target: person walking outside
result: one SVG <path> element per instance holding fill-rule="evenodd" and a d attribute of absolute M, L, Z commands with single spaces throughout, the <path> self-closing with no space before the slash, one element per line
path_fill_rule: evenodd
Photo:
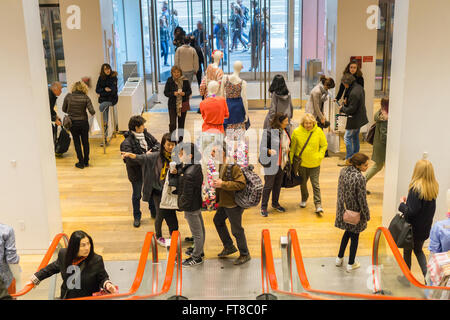
<path fill-rule="evenodd" d="M 342 169 L 339 176 L 338 184 L 337 203 L 335 225 L 336 227 L 345 231 L 342 238 L 338 255 L 336 259 L 336 266 L 340 268 L 343 264 L 343 259 L 348 242 L 351 238 L 350 253 L 346 271 L 350 272 L 360 267 L 360 263 L 355 259 L 359 241 L 359 236 L 367 227 L 367 222 L 370 221 L 370 213 L 366 197 L 366 180 L 362 173 L 366 171 L 369 165 L 369 157 L 362 153 L 355 153 L 349 160 L 350 165 Z M 346 210 L 349 210 L 360 213 L 360 221 L 355 225 L 344 222 L 344 214 Z"/>
<path fill-rule="evenodd" d="M 199 68 L 199 58 L 195 49 L 189 45 L 191 41 L 189 37 L 185 37 L 183 46 L 179 47 L 175 54 L 175 65 L 181 69 L 183 75 L 189 82 L 189 86 L 192 83 L 194 74 L 196 74 Z"/>
<path fill-rule="evenodd" d="M 404 216 L 407 222 L 411 224 L 413 236 L 413 248 L 403 248 L 403 257 L 409 269 L 411 269 L 411 259 L 413 250 L 422 272 L 425 278 L 427 271 L 427 261 L 423 249 L 424 242 L 429 238 L 435 212 L 436 208 L 436 201 L 439 191 L 439 185 L 435 177 L 434 169 L 432 163 L 427 160 L 420 160 L 416 163 L 408 189 L 408 197 L 401 197 L 401 202 L 398 209 Z M 397 280 L 409 286 L 409 281 L 403 276 L 399 276 Z"/>
<path fill-rule="evenodd" d="M 349 160 L 353 155 L 359 152 L 360 148 L 360 142 L 359 138 L 360 128 L 368 123 L 367 113 L 365 105 L 365 95 L 364 88 L 356 82 L 355 77 L 349 74 L 345 74 L 342 78 L 342 83 L 347 90 L 348 94 L 348 97 L 343 105 L 339 110 L 348 116 L 346 125 L 346 129 L 344 137 L 346 148 L 346 159 L 344 163 L 337 165 L 342 166 L 350 165 Z"/>
<path fill-rule="evenodd" d="M 313 114 L 306 113 L 303 117 L 300 126 L 293 131 L 291 144 L 290 155 L 291 163 L 294 163 L 294 157 L 301 157 L 301 165 L 299 169 L 299 173 L 302 178 L 302 183 L 300 187 L 301 191 L 301 200 L 300 207 L 305 208 L 309 195 L 307 187 L 308 180 L 311 180 L 314 195 L 315 213 L 320 217 L 322 216 L 323 212 L 319 178 L 320 174 L 320 166 L 328 146 L 325 135 L 321 128 L 319 128 Z"/>
<path fill-rule="evenodd" d="M 170 235 L 174 231 L 178 231 L 178 221 L 176 211 L 171 209 L 164 209 L 160 208 L 162 193 L 167 174 L 169 173 L 169 165 L 172 160 L 172 152 L 177 142 L 171 140 L 172 135 L 169 132 L 163 135 L 161 142 L 161 150 L 158 152 L 154 152 L 137 155 L 132 153 L 122 152 L 122 158 L 129 158 L 137 162 L 142 167 L 143 177 L 143 200 L 148 202 L 151 197 L 154 202 L 156 210 L 155 227 L 155 232 L 158 244 L 162 246 L 167 246 L 169 242 L 162 236 L 162 222 L 165 220 L 169 228 Z"/>
<path fill-rule="evenodd" d="M 130 118 L 128 126 L 129 131 L 124 134 L 125 140 L 120 144 L 120 152 L 127 152 L 137 154 L 137 155 L 149 152 L 158 152 L 160 149 L 160 144 L 147 130 L 144 125 L 146 121 L 142 116 L 137 115 Z M 132 185 L 132 199 L 134 223 L 134 227 L 139 228 L 142 214 L 140 210 L 140 204 L 143 182 L 142 170 L 141 165 L 132 161 L 128 158 L 123 159 L 124 163 L 125 161 L 128 178 Z M 151 197 L 148 202 L 152 219 L 156 217 L 156 210 L 153 199 Z"/>
<path fill-rule="evenodd" d="M 251 259 L 247 244 L 245 232 L 242 226 L 242 215 L 245 210 L 237 205 L 234 198 L 236 191 L 243 190 L 246 185 L 246 180 L 239 166 L 234 164 L 232 165 L 227 163 L 227 149 L 224 145 L 222 149 L 222 163 L 219 168 L 219 178 L 213 181 L 213 187 L 216 188 L 216 193 L 218 197 L 218 209 L 213 219 L 217 231 L 224 247 L 221 253 L 217 254 L 221 259 L 236 252 L 239 248 L 240 256 L 232 264 L 239 265 L 246 263 Z M 234 245 L 229 233 L 226 223 L 226 218 L 230 222 L 232 234 L 236 239 L 238 249 Z"/>
<path fill-rule="evenodd" d="M 372 160 L 376 163 L 366 172 L 366 180 L 367 182 L 383 168 L 385 163 L 386 152 L 387 138 L 388 123 L 389 103 L 389 98 L 386 97 L 381 100 L 381 109 L 375 114 L 374 119 L 376 125 L 373 146 Z M 366 193 L 370 194 L 369 189 Z"/>
<path fill-rule="evenodd" d="M 168 24 L 166 16 L 162 15 L 160 19 L 160 35 L 161 51 L 161 55 L 164 59 L 164 66 L 169 66 L 168 62 L 167 62 L 169 51 L 169 44 L 170 36 Z"/>
<path fill-rule="evenodd" d="M 194 248 L 185 252 L 191 256 L 183 262 L 183 266 L 189 267 L 203 263 L 204 254 L 203 250 L 205 239 L 205 228 L 201 210 L 202 206 L 202 191 L 203 175 L 201 165 L 201 155 L 196 145 L 192 143 L 184 143 L 177 146 L 178 157 L 182 164 L 179 169 L 175 169 L 171 174 L 177 174 L 178 178 L 178 185 L 177 189 L 178 199 L 178 206 L 180 211 L 184 211 L 186 221 L 187 221 L 194 240 Z"/>
<path fill-rule="evenodd" d="M 82 169 L 89 166 L 89 155 L 90 151 L 89 138 L 89 127 L 88 116 L 86 110 L 88 110 L 91 115 L 94 116 L 95 112 L 90 99 L 87 95 L 88 91 L 88 88 L 85 83 L 79 81 L 74 83 L 71 89 L 71 93 L 67 94 L 64 100 L 62 111 L 68 115 L 72 121 L 71 131 L 78 161 L 75 165 L 77 168 Z M 82 143 L 83 149 L 81 146 Z"/>
<path fill-rule="evenodd" d="M 263 137 L 261 142 L 260 153 L 260 162 L 264 168 L 264 186 L 261 205 L 261 214 L 264 218 L 268 216 L 268 211 L 267 211 L 270 194 L 272 193 L 272 207 L 279 212 L 286 213 L 286 209 L 279 204 L 279 200 L 284 174 L 284 169 L 289 161 L 289 157 L 291 138 L 287 128 L 289 124 L 289 119 L 287 115 L 282 113 L 276 113 L 272 118 L 270 129 L 264 129 Z"/>
<path fill-rule="evenodd" d="M 177 65 L 171 68 L 171 75 L 166 82 L 164 91 L 164 95 L 169 98 L 168 102 L 169 120 L 170 118 L 169 131 L 172 135 L 177 129 L 177 122 L 178 124 L 177 142 L 181 142 L 183 140 L 186 115 L 189 108 L 189 98 L 192 93 L 190 82 L 183 76 L 183 72 Z"/>

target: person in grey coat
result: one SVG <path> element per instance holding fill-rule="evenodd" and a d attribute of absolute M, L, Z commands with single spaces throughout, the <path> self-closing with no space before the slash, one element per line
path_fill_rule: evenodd
<path fill-rule="evenodd" d="M 313 114 L 316 119 L 318 126 L 323 129 L 326 127 L 326 119 L 324 115 L 324 104 L 328 97 L 328 90 L 332 89 L 336 86 L 334 80 L 330 77 L 328 78 L 324 75 L 322 75 L 319 82 L 313 89 L 310 94 L 310 96 L 306 105 L 305 112 Z"/>
<path fill-rule="evenodd" d="M 293 116 L 293 108 L 291 95 L 287 87 L 284 77 L 281 75 L 276 75 L 273 80 L 271 85 L 269 89 L 269 93 L 271 93 L 271 105 L 268 113 L 266 117 L 264 122 L 263 129 L 271 130 L 271 122 L 276 113 L 281 113 L 287 115 L 289 120 L 289 125 L 286 130 L 291 134 L 292 133 L 291 126 L 291 120 Z"/>
<path fill-rule="evenodd" d="M 346 146 L 346 162 L 339 166 L 349 165 L 349 159 L 360 150 L 360 143 L 359 138 L 360 128 L 368 123 L 367 113 L 365 103 L 365 92 L 363 87 L 358 83 L 356 81 L 355 77 L 350 74 L 345 74 L 342 78 L 341 83 L 347 88 L 347 92 L 345 96 L 345 100 L 344 104 L 339 111 L 342 112 L 348 116 L 344 138 Z"/>
<path fill-rule="evenodd" d="M 19 282 L 20 278 L 20 269 L 19 262 L 20 258 L 17 253 L 15 242 L 15 236 L 13 228 L 5 224 L 0 223 L 0 279 L 3 283 L 6 288 L 10 287 L 15 278 L 17 286 L 20 286 Z"/>
<path fill-rule="evenodd" d="M 349 239 L 351 239 L 350 252 L 347 268 L 347 273 L 360 267 L 360 263 L 355 260 L 359 238 L 359 234 L 367 228 L 367 223 L 370 219 L 370 213 L 366 197 L 366 180 L 362 173 L 366 171 L 369 165 L 369 157 L 361 153 L 357 153 L 349 159 L 351 165 L 342 169 L 340 173 L 338 185 L 337 203 L 335 227 L 346 231 L 342 238 L 339 253 L 336 259 L 336 266 L 340 267 L 343 263 L 343 258 Z M 360 213 L 360 220 L 358 224 L 354 225 L 344 222 L 344 212 L 347 210 L 355 211 Z"/>

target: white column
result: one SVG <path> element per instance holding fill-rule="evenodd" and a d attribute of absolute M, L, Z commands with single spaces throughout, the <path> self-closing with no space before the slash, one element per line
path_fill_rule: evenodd
<path fill-rule="evenodd" d="M 371 6 L 378 5 L 378 0 L 337 0 L 337 20 L 336 43 L 336 94 L 338 90 L 344 69 L 350 61 L 350 57 L 354 56 L 369 57 L 373 57 L 373 62 L 362 62 L 362 69 L 365 85 L 366 106 L 369 122 L 373 123 L 373 110 L 375 87 L 375 77 L 377 38 L 377 29 L 372 27 L 370 23 L 368 24 L 372 19 L 371 14 L 367 14 L 367 9 Z M 332 0 L 333 4 L 336 1 Z"/>
<path fill-rule="evenodd" d="M 448 55 L 450 44 L 448 40 L 450 0 L 434 0 L 431 6 L 428 1 L 417 1 L 403 0 L 396 2 L 393 43 L 392 72 L 390 94 L 390 114 L 388 135 L 383 212 L 383 225 L 387 226 L 397 211 L 399 198 L 407 195 L 408 187 L 416 161 L 422 158 L 423 152 L 428 152 L 428 158 L 433 164 L 440 187 L 435 220 L 444 219 L 447 211 L 446 193 L 450 186 L 450 133 L 449 129 L 450 111 L 449 83 L 450 63 Z"/>
<path fill-rule="evenodd" d="M 108 43 L 108 39 L 112 41 L 112 28 L 113 20 L 111 0 L 59 0 L 60 5 L 61 21 L 68 89 L 70 90 L 72 84 L 86 76 L 91 78 L 91 88 L 88 95 L 92 101 L 96 114 L 97 119 L 100 123 L 100 113 L 98 107 L 98 96 L 95 91 L 96 84 L 100 71 L 101 65 L 107 61 L 106 47 Z M 105 40 L 105 33 L 107 37 Z"/>
<path fill-rule="evenodd" d="M 62 226 L 57 178 L 52 135 L 44 56 L 38 0 L 1 0 L 0 5 L 0 39 L 2 39 L 2 48 L 0 52 L 0 68 L 4 76 L 0 77 L 0 132 L 3 139 L 1 146 L 0 169 L 1 182 L 0 187 L 0 221 L 10 225 L 15 229 L 18 249 L 22 253 L 41 253 L 48 248 L 50 242 L 56 234 L 62 231 Z"/>

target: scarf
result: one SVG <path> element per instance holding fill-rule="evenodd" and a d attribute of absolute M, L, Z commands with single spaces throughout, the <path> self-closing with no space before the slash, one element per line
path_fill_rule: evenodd
<path fill-rule="evenodd" d="M 176 98 L 176 104 L 177 116 L 180 117 L 181 117 L 182 102 L 183 98 L 180 94 Z M 176 80 L 174 78 L 174 82 L 176 83 L 178 90 L 182 90 L 183 88 L 183 80 L 185 79 L 184 76 L 182 76 Z"/>
<path fill-rule="evenodd" d="M 137 140 L 139 141 L 141 148 L 142 148 L 146 151 L 148 150 L 148 146 L 146 141 L 144 133 L 137 133 L 134 131 L 132 131 L 132 132 Z"/>
<path fill-rule="evenodd" d="M 281 132 L 281 143 L 280 141 L 281 147 L 281 169 L 283 170 L 289 160 L 289 152 L 290 140 L 288 135 L 286 132 L 286 130 L 280 130 Z"/>
<path fill-rule="evenodd" d="M 166 177 L 168 170 L 169 164 L 172 160 L 171 159 L 171 154 L 164 150 L 163 152 L 163 156 L 166 161 L 164 161 L 160 176 L 160 179 L 161 181 L 166 179 Z"/>

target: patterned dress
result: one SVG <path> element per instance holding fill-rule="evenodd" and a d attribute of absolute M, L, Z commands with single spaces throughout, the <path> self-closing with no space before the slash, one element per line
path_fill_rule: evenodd
<path fill-rule="evenodd" d="M 207 86 L 208 88 L 208 83 L 211 81 L 217 81 L 221 86 L 221 82 L 224 74 L 223 70 L 218 67 L 214 64 L 210 64 L 207 68 L 205 73 L 206 73 L 205 77 L 202 80 L 200 87 L 200 95 L 206 98 L 208 95 Z"/>
<path fill-rule="evenodd" d="M 335 227 L 355 233 L 359 233 L 363 231 L 367 228 L 367 223 L 370 219 L 370 213 L 367 202 L 366 195 L 366 180 L 361 171 L 353 166 L 349 166 L 342 169 L 340 173 L 338 185 L 337 205 L 336 214 Z M 346 209 L 361 213 L 360 214 L 361 220 L 357 225 L 348 224 L 343 221 L 343 216 Z"/>
<path fill-rule="evenodd" d="M 204 210 L 211 211 L 217 210 L 218 206 L 216 199 L 216 189 L 212 185 L 213 180 L 212 175 L 215 172 L 217 172 L 215 163 L 213 158 L 210 158 L 207 163 L 206 178 L 203 183 L 202 188 L 202 194 L 203 204 L 202 206 Z"/>

